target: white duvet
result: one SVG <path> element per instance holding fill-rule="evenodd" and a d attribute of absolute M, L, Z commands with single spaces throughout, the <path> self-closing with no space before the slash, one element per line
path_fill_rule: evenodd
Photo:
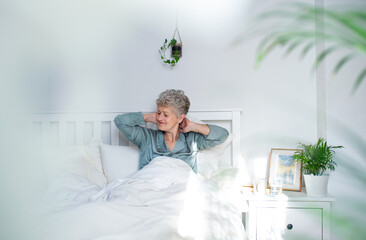
<path fill-rule="evenodd" d="M 151 240 L 200 239 L 214 240 L 237 239 L 246 239 L 241 217 L 242 205 L 244 203 L 238 190 L 233 184 L 233 180 L 236 173 L 235 169 L 229 169 L 220 173 L 209 180 L 201 180 L 184 161 L 166 157 L 160 157 L 154 159 L 141 170 L 133 174 L 129 178 L 121 179 L 108 184 L 102 188 L 82 177 L 75 175 L 68 175 L 61 181 L 57 181 L 50 188 L 46 196 L 48 201 L 43 210 L 43 220 L 40 239 L 49 240 L 80 240 L 84 239 L 105 240 L 128 240 L 147 239 Z"/>

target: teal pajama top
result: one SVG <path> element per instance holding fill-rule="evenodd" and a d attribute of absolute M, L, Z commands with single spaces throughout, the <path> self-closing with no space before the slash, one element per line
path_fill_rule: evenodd
<path fill-rule="evenodd" d="M 140 149 L 139 169 L 143 168 L 147 164 L 156 157 L 163 156 L 177 158 L 184 161 L 192 168 L 194 172 L 197 172 L 197 166 L 196 159 L 198 151 L 204 149 L 209 148 L 224 142 L 227 138 L 229 134 L 226 129 L 212 124 L 208 124 L 210 131 L 207 136 L 196 132 L 180 133 L 179 137 L 172 151 L 167 147 L 163 135 L 163 131 L 150 129 L 145 127 L 146 123 L 144 120 L 142 112 L 137 112 L 135 113 L 129 113 L 121 114 L 115 117 L 114 121 L 117 127 L 125 137 Z"/>

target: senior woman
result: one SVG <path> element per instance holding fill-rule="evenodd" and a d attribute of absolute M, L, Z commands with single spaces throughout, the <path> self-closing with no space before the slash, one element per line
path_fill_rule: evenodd
<path fill-rule="evenodd" d="M 148 164 L 154 157 L 165 156 L 176 158 L 184 161 L 192 168 L 194 172 L 197 172 L 196 158 L 198 150 L 209 148 L 224 142 L 228 136 L 228 131 L 221 127 L 210 124 L 202 124 L 191 121 L 186 118 L 190 105 L 189 99 L 182 90 L 169 89 L 161 93 L 156 101 L 157 109 L 156 113 L 150 113 L 142 114 L 141 112 L 121 114 L 115 117 L 114 122 L 123 135 L 140 149 L 140 153 L 139 170 Z M 152 122 L 158 126 L 158 130 L 153 130 L 142 126 L 147 122 Z"/>

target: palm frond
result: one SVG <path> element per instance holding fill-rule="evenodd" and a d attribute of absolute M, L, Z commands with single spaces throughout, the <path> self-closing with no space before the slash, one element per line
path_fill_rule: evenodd
<path fill-rule="evenodd" d="M 257 53 L 258 53 L 262 52 L 267 45 L 271 45 L 269 44 L 268 43 L 274 39 L 278 38 L 279 33 L 275 32 L 273 32 L 269 34 L 262 39 L 258 45 L 257 49 Z"/>
<path fill-rule="evenodd" d="M 339 48 L 335 46 L 331 46 L 333 47 L 329 47 L 321 52 L 317 57 L 315 61 L 315 63 L 313 67 L 313 71 L 317 70 L 319 66 L 324 60 L 327 56 Z"/>
<path fill-rule="evenodd" d="M 264 49 L 258 54 L 256 59 L 255 66 L 258 67 L 265 57 L 278 45 L 282 43 L 283 44 L 284 44 L 284 40 L 276 39 L 278 40 L 272 41 L 272 43 Z"/>
<path fill-rule="evenodd" d="M 335 67 L 332 72 L 335 76 L 343 66 L 354 57 L 354 54 L 349 54 L 345 56 L 341 59 L 340 59 Z"/>
<path fill-rule="evenodd" d="M 301 40 L 297 40 L 295 41 L 290 45 L 289 46 L 286 51 L 285 54 L 285 56 L 289 55 L 289 54 L 304 41 Z"/>
<path fill-rule="evenodd" d="M 356 91 L 359 87 L 362 82 L 366 77 L 366 68 L 364 68 L 362 72 L 361 72 L 357 78 L 353 87 L 353 92 L 355 93 Z"/>
<path fill-rule="evenodd" d="M 366 43 L 366 29 L 363 27 L 365 26 L 359 26 L 356 22 L 352 20 L 352 17 L 349 17 L 350 14 L 349 13 L 347 18 L 344 14 L 328 10 L 325 9 L 324 12 L 325 17 L 328 17 L 336 22 L 340 24 L 346 29 L 350 30 L 357 36 L 359 36 L 359 39 L 364 43 Z"/>
<path fill-rule="evenodd" d="M 302 59 L 306 56 L 310 49 L 314 47 L 315 45 L 315 41 L 312 41 L 310 42 L 304 46 L 304 47 L 301 53 L 300 58 Z"/>
<path fill-rule="evenodd" d="M 260 66 L 259 65 L 265 58 L 268 55 L 273 51 L 275 47 L 280 46 L 284 46 L 290 42 L 295 41 L 299 41 L 299 43 L 295 46 L 294 47 L 298 46 L 302 43 L 307 41 L 309 39 L 314 39 L 314 32 L 308 31 L 300 32 L 294 31 L 290 31 L 292 32 L 286 32 L 273 34 L 269 36 L 269 34 L 264 40 L 258 48 L 256 60 L 256 66 Z M 332 38 L 332 36 L 319 32 L 319 34 L 323 36 L 325 38 Z"/>
<path fill-rule="evenodd" d="M 316 46 L 317 42 L 322 41 L 332 46 L 325 49 L 317 56 L 314 62 L 312 70 L 316 70 L 325 59 L 329 58 L 330 54 L 339 49 L 347 50 L 349 54 L 341 58 L 334 67 L 332 73 L 336 75 L 352 59 L 358 54 L 362 56 L 366 56 L 366 8 L 349 9 L 323 8 L 304 3 L 294 2 L 289 3 L 283 3 L 277 8 L 272 8 L 260 14 L 255 19 L 258 25 L 254 25 L 257 32 L 265 33 L 265 34 L 257 49 L 255 65 L 257 68 L 263 60 L 277 47 L 286 47 L 285 52 L 285 57 L 297 48 L 301 48 L 300 58 L 304 58 L 311 49 Z M 365 69 L 363 69 L 358 76 L 354 84 L 354 89 L 358 89 L 360 85 L 366 77 Z M 324 29 L 318 27 L 316 26 L 324 26 Z"/>
<path fill-rule="evenodd" d="M 354 19 L 358 19 L 363 21 L 366 22 L 366 12 L 358 10 L 352 10 L 348 12 L 346 16 L 354 18 Z"/>

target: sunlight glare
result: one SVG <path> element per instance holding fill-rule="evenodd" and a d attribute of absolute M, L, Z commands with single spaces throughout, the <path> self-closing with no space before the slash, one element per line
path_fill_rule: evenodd
<path fill-rule="evenodd" d="M 197 179 L 193 176 L 191 176 L 188 181 L 187 186 L 185 202 L 184 206 L 179 218 L 178 225 L 178 233 L 183 237 L 191 237 L 195 239 L 204 239 L 203 232 L 204 234 L 206 228 L 204 220 L 204 216 L 203 212 L 205 201 L 204 196 L 200 193 L 199 184 L 197 183 Z"/>
<path fill-rule="evenodd" d="M 287 207 L 288 205 L 288 197 L 283 194 L 275 197 L 276 199 L 276 207 L 265 207 L 257 209 L 258 219 L 260 219 L 260 223 L 257 230 L 257 239 L 283 239 L 283 236 L 286 230 L 287 224 L 289 220 L 287 215 L 288 215 Z"/>
<path fill-rule="evenodd" d="M 257 157 L 259 158 L 255 158 L 254 161 L 255 166 L 254 167 L 254 177 L 257 178 L 266 178 L 266 173 L 268 162 L 267 158 L 263 157 Z"/>

